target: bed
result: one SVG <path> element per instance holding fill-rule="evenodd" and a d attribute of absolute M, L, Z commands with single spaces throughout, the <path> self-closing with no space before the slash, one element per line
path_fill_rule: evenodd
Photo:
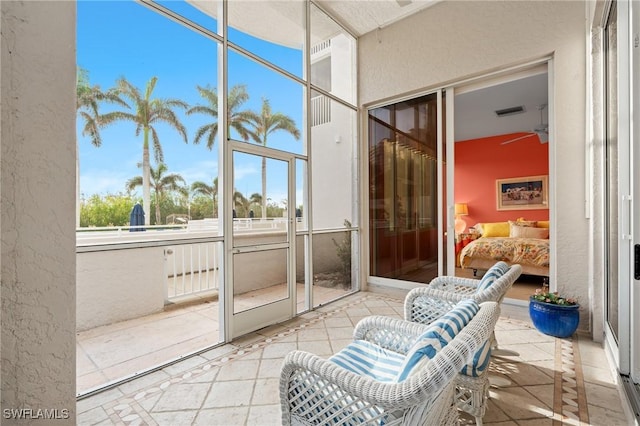
<path fill-rule="evenodd" d="M 504 261 L 510 264 L 521 264 L 523 274 L 543 276 L 549 276 L 549 248 L 548 229 L 546 230 L 547 238 L 531 238 L 530 234 L 536 234 L 541 232 L 530 228 L 522 232 L 521 227 L 510 222 L 510 236 L 494 236 L 489 232 L 484 232 L 481 237 L 471 242 L 461 250 L 459 259 L 461 268 L 470 268 L 476 270 L 487 270 L 498 261 Z"/>

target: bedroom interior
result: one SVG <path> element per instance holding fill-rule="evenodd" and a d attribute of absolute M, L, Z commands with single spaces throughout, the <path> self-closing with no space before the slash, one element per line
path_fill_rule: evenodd
<path fill-rule="evenodd" d="M 479 278 L 497 259 L 520 264 L 524 272 L 506 296 L 511 299 L 524 300 L 544 283 L 548 283 L 549 269 L 549 226 L 548 182 L 549 164 L 548 108 L 548 74 L 545 66 L 477 86 L 458 89 L 454 100 L 455 121 L 454 192 L 456 207 L 456 276 Z"/>

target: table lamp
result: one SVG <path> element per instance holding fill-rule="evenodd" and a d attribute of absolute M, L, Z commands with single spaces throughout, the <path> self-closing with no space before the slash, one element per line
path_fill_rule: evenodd
<path fill-rule="evenodd" d="M 466 222 L 460 216 L 468 215 L 468 207 L 466 203 L 455 203 L 454 210 L 455 208 L 455 223 L 454 228 L 457 235 L 463 233 L 467 226 Z"/>

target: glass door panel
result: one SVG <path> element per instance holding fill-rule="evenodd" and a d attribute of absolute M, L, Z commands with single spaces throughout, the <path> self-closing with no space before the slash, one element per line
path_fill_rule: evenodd
<path fill-rule="evenodd" d="M 607 257 L 606 298 L 607 302 L 606 311 L 606 318 L 613 336 L 617 342 L 619 338 L 618 306 L 619 302 L 618 293 L 618 243 L 619 239 L 618 222 L 618 125 L 617 63 L 618 59 L 616 46 L 617 22 L 616 3 L 613 3 L 605 33 L 606 62 L 605 67 L 606 78 L 605 82 L 606 86 L 605 90 L 606 116 L 605 126 L 606 135 L 605 139 L 606 195 L 605 216 L 607 233 L 606 252 Z"/>
<path fill-rule="evenodd" d="M 295 277 L 292 272 L 293 234 L 293 213 L 289 211 L 292 188 L 290 180 L 294 174 L 294 160 L 285 153 L 281 159 L 259 154 L 270 151 L 260 147 L 247 147 L 251 152 L 234 150 L 232 154 L 232 178 L 233 188 L 232 207 L 233 227 L 232 231 L 231 304 L 232 309 L 231 334 L 235 337 L 277 322 L 292 318 L 294 311 L 293 297 Z"/>
<path fill-rule="evenodd" d="M 369 111 L 370 162 L 369 167 L 370 191 L 370 260 L 372 276 L 426 283 L 438 275 L 438 258 L 440 250 L 438 246 L 438 176 L 437 171 L 438 99 L 436 93 Z"/>

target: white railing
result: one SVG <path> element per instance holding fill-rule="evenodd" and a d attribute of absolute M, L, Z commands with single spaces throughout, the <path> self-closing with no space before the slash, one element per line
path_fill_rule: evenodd
<path fill-rule="evenodd" d="M 220 275 L 218 246 L 221 242 L 207 242 L 205 243 L 184 244 L 167 247 L 164 251 L 167 282 L 165 286 L 166 301 L 170 302 L 190 296 L 214 294 L 219 290 Z"/>
<path fill-rule="evenodd" d="M 322 95 L 311 98 L 311 127 L 331 122 L 331 101 L 327 96 Z"/>
<path fill-rule="evenodd" d="M 314 55 L 326 49 L 329 49 L 331 45 L 331 40 L 329 39 L 324 41 L 323 41 L 312 46 L 310 50 L 311 51 L 311 55 Z"/>

